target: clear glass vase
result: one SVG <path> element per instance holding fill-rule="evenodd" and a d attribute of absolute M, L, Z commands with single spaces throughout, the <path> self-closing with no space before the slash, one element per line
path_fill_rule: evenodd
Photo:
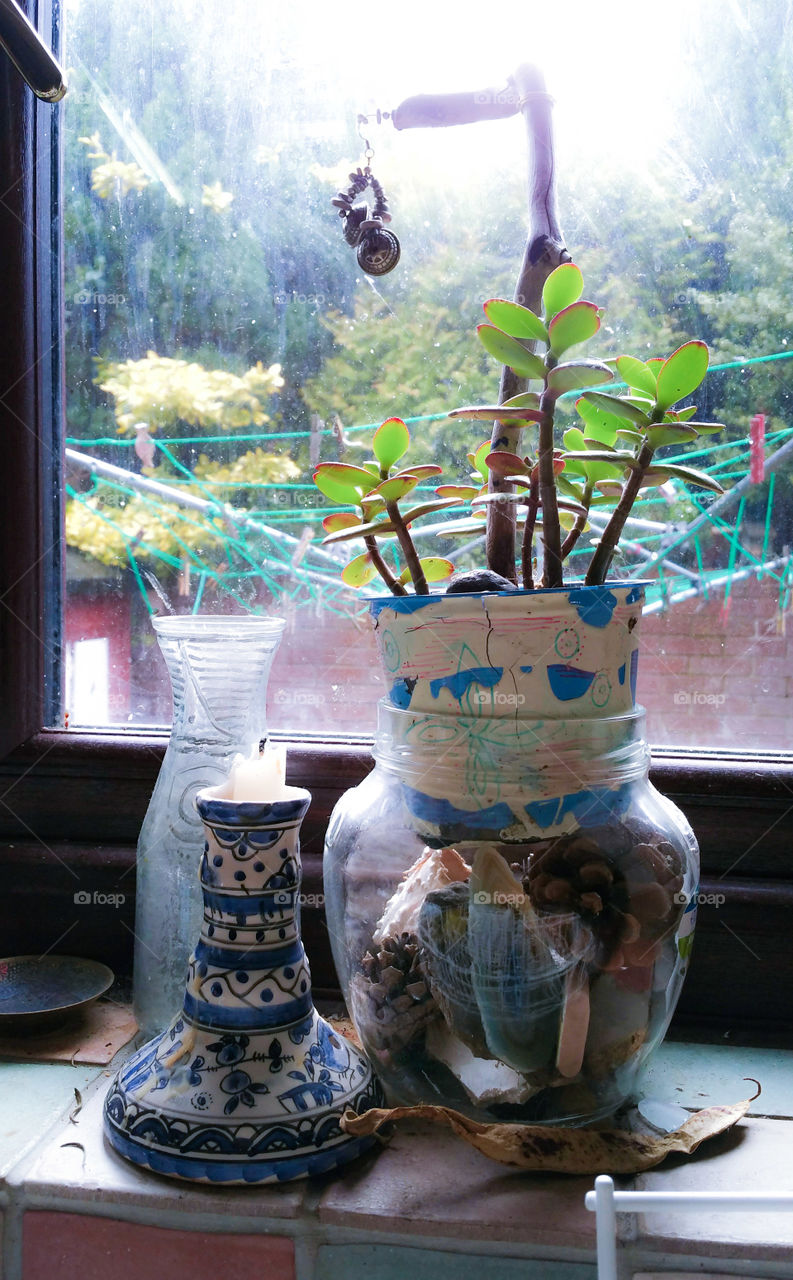
<path fill-rule="evenodd" d="M 189 953 L 201 926 L 202 904 L 198 871 L 205 836 L 194 801 L 199 790 L 223 781 L 237 752 L 248 754 L 266 733 L 266 693 L 270 668 L 285 625 L 283 619 L 242 616 L 183 615 L 153 618 L 153 624 L 171 679 L 174 709 L 172 734 L 140 833 L 138 844 L 134 978 L 134 1012 L 140 1027 L 149 1036 L 163 1030 L 181 1004 Z"/>
<path fill-rule="evenodd" d="M 358 1033 L 394 1104 L 443 1103 L 481 1120 L 579 1124 L 609 1116 L 635 1092 L 641 1068 L 666 1031 L 681 989 L 692 941 L 698 879 L 698 847 L 684 815 L 651 786 L 643 709 L 635 706 L 640 584 L 509 596 L 400 598 L 371 606 L 390 693 L 380 704 L 372 774 L 341 798 L 329 822 L 325 859 L 326 912 L 337 968 Z"/>

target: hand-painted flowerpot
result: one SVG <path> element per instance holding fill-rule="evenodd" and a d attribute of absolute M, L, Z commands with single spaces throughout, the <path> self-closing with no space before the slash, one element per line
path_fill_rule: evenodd
<path fill-rule="evenodd" d="M 166 1029 L 128 1059 L 113 1082 L 105 1104 L 105 1132 L 114 1149 L 132 1161 L 173 1177 L 219 1183 L 278 1182 L 325 1173 L 352 1160 L 374 1140 L 350 1137 L 341 1130 L 340 1119 L 348 1107 L 359 1112 L 382 1103 L 382 1091 L 364 1056 L 314 1009 L 309 970 L 299 931 L 300 868 L 298 833 L 311 796 L 300 788 L 286 788 L 286 798 L 272 803 L 235 803 L 210 790 L 199 792 L 197 805 L 206 833 L 200 873 L 204 910 L 202 933 L 190 959 L 182 1009 Z"/>
<path fill-rule="evenodd" d="M 480 1118 L 578 1124 L 610 1114 L 634 1092 L 640 1070 L 666 1030 L 681 988 L 692 938 L 699 855 L 685 817 L 650 785 L 643 709 L 634 707 L 642 584 L 617 584 L 607 587 L 475 597 L 409 597 L 373 602 L 372 611 L 390 694 L 380 702 L 374 771 L 337 804 L 327 832 L 325 875 L 328 922 L 338 971 L 361 1040 L 394 1102 L 443 1102 Z"/>

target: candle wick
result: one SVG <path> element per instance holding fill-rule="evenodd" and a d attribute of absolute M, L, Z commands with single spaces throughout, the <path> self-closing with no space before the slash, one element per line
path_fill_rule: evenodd
<path fill-rule="evenodd" d="M 265 751 L 267 743 L 267 739 L 268 738 L 264 737 L 260 739 L 258 746 L 259 754 L 263 755 Z"/>

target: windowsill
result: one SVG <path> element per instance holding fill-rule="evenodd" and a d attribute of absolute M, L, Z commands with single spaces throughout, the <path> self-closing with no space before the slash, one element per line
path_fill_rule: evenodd
<path fill-rule="evenodd" d="M 524 1174 L 499 1166 L 439 1129 L 401 1126 L 388 1146 L 363 1158 L 342 1175 L 272 1188 L 213 1188 L 172 1181 L 141 1170 L 120 1159 L 103 1140 L 101 1119 L 103 1100 L 113 1069 L 0 1064 L 4 1109 L 8 1108 L 0 1137 L 0 1214 L 4 1221 L 7 1275 L 36 1280 L 36 1230 L 46 1231 L 49 1255 L 71 1257 L 75 1248 L 101 1251 L 103 1234 L 112 1227 L 119 1250 L 135 1249 L 139 1270 L 118 1272 L 123 1278 L 152 1273 L 145 1253 L 165 1237 L 183 1242 L 192 1232 L 216 1238 L 220 1266 L 230 1247 L 279 1265 L 269 1271 L 272 1280 L 367 1276 L 371 1280 L 386 1280 L 401 1275 L 509 1280 L 548 1275 L 547 1260 L 555 1260 L 554 1278 L 594 1280 L 594 1218 L 583 1206 L 594 1177 Z M 669 1158 L 659 1170 L 621 1184 L 648 1190 L 751 1189 L 793 1193 L 793 1164 L 789 1156 L 793 1134 L 793 1051 L 669 1042 L 660 1049 L 647 1080 L 649 1093 L 693 1107 L 733 1102 L 753 1089 L 743 1078 L 755 1075 L 765 1086 L 751 1117 L 689 1158 Z M 705 1260 L 743 1263 L 742 1275 L 792 1275 L 793 1226 L 779 1215 L 687 1214 L 619 1219 L 626 1272 L 701 1269 Z M 73 1118 L 75 1086 L 83 1092 L 83 1107 Z M 546 1260 L 532 1269 L 528 1259 Z"/>

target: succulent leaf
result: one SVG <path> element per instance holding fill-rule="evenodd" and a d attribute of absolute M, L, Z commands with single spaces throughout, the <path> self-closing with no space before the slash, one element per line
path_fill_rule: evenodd
<path fill-rule="evenodd" d="M 373 440 L 373 451 L 381 468 L 387 472 L 407 452 L 410 442 L 409 430 L 403 420 L 399 418 L 391 418 L 382 423 L 375 433 Z"/>
<path fill-rule="evenodd" d="M 581 344 L 596 334 L 600 327 L 600 310 L 594 303 L 582 300 L 576 302 L 565 308 L 556 315 L 549 325 L 550 349 L 554 355 L 559 356 L 571 347 Z"/>
<path fill-rule="evenodd" d="M 667 409 L 681 399 L 691 394 L 702 382 L 707 372 L 709 356 L 707 345 L 698 339 L 684 344 L 667 358 L 658 373 L 656 401 L 660 408 Z"/>
<path fill-rule="evenodd" d="M 547 388 L 557 396 L 583 388 L 602 384 L 612 380 L 612 372 L 606 365 L 597 361 L 584 360 L 572 362 L 561 363 L 551 370 L 547 378 Z"/>
<path fill-rule="evenodd" d="M 347 586 L 358 588 L 365 586 L 377 575 L 377 571 L 373 564 L 369 553 L 365 552 L 351 560 L 343 569 L 341 575 L 342 580 Z"/>
<path fill-rule="evenodd" d="M 481 324 L 477 330 L 480 340 L 487 351 L 503 364 L 513 369 L 518 376 L 543 380 L 545 373 L 545 367 L 541 358 L 529 351 L 516 339 L 509 336 L 491 325 Z"/>
<path fill-rule="evenodd" d="M 542 320 L 530 310 L 517 303 L 502 299 L 490 299 L 484 303 L 484 310 L 490 324 L 517 339 L 541 341 L 548 345 L 549 339 L 548 331 Z"/>
<path fill-rule="evenodd" d="M 621 356 L 616 359 L 616 368 L 619 375 L 630 388 L 645 394 L 654 402 L 656 393 L 656 373 L 648 364 L 632 356 Z"/>
<path fill-rule="evenodd" d="M 545 282 L 542 295 L 545 319 L 550 320 L 566 307 L 580 299 L 583 289 L 583 278 L 579 268 L 573 263 L 564 263 L 551 272 Z"/>

